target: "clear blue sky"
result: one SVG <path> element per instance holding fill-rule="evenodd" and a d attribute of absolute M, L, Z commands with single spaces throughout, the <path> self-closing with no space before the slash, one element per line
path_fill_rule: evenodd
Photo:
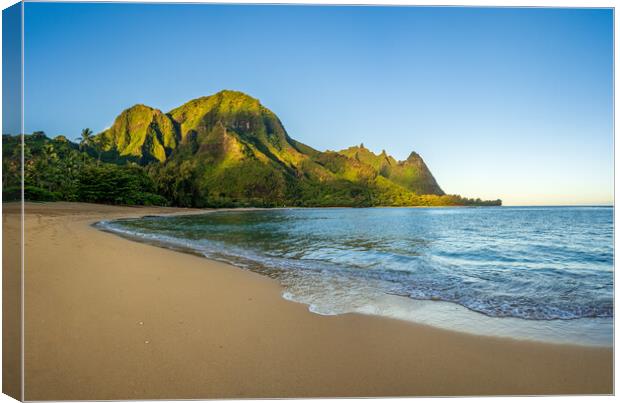
<path fill-rule="evenodd" d="M 491 199 L 502 198 L 506 204 L 564 204 L 609 203 L 613 201 L 613 12 L 609 9 L 472 8 L 261 6 L 25 3 L 25 131 L 43 130 L 50 136 L 62 134 L 74 139 L 85 126 L 98 132 L 106 128 L 123 109 L 140 102 L 166 111 L 191 99 L 226 89 L 240 90 L 258 98 L 279 116 L 292 137 L 319 149 L 341 149 L 361 142 L 378 153 L 382 149 L 403 160 L 413 149 L 421 154 L 446 192 Z"/>

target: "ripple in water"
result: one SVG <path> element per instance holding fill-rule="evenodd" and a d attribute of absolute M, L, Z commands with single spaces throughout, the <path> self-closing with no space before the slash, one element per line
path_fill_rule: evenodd
<path fill-rule="evenodd" d="M 397 295 L 412 299 L 451 302 L 489 317 L 545 320 L 613 317 L 613 207 L 500 207 L 496 208 L 452 208 L 290 209 L 209 213 L 200 215 L 169 217 L 148 217 L 98 223 L 103 229 L 165 246 L 184 249 L 255 271 L 279 280 L 285 288 L 285 297 L 308 304 L 314 312 L 324 314 L 369 311 L 368 305 L 387 295 Z"/>

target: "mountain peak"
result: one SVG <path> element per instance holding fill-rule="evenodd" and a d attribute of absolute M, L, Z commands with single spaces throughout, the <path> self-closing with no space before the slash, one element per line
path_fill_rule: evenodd
<path fill-rule="evenodd" d="M 259 126 L 263 126 L 263 118 L 271 119 L 273 126 L 280 126 L 279 122 L 275 115 L 261 104 L 259 100 L 240 91 L 230 90 L 223 90 L 211 95 L 194 99 L 172 110 L 168 114 L 180 127 L 180 140 L 184 141 L 188 133 L 192 132 L 203 131 L 208 127 L 212 127 L 219 120 L 230 130 L 241 130 L 247 133 L 256 131 Z"/>
<path fill-rule="evenodd" d="M 213 107 L 230 112 L 237 112 L 245 110 L 252 110 L 257 111 L 261 109 L 265 109 L 257 98 L 255 98 L 241 91 L 224 89 L 214 94 L 197 98 L 192 100 L 170 112 L 173 113 L 177 110 L 182 108 L 187 105 L 201 105 L 208 108 Z"/>
<path fill-rule="evenodd" d="M 125 115 L 140 116 L 144 115 L 145 116 L 150 116 L 158 114 L 164 115 L 162 114 L 164 113 L 160 110 L 141 103 L 139 103 L 131 106 L 122 111 L 119 117 Z"/>
<path fill-rule="evenodd" d="M 406 161 L 415 161 L 421 159 L 420 155 L 414 151 L 413 150 L 407 158 Z"/>
<path fill-rule="evenodd" d="M 155 111 L 156 109 L 147 105 L 141 103 L 138 103 L 124 110 L 127 111 L 147 110 Z"/>
<path fill-rule="evenodd" d="M 257 101 L 259 100 L 241 91 L 236 90 L 224 89 L 210 96 L 218 96 L 223 98 L 240 99 L 248 99 L 250 100 Z"/>
<path fill-rule="evenodd" d="M 155 160 L 164 161 L 176 144 L 176 134 L 174 125 L 170 118 L 158 109 L 142 104 L 135 104 L 122 112 L 115 120 L 112 126 L 98 135 L 109 139 L 112 148 L 116 149 L 118 155 L 143 162 L 147 162 Z"/>
<path fill-rule="evenodd" d="M 430 171 L 418 154 L 414 152 L 411 153 L 406 161 L 398 162 L 383 149 L 380 154 L 376 154 L 372 151 L 360 144 L 360 146 L 354 146 L 339 152 L 341 154 L 365 164 L 371 167 L 382 176 L 418 194 L 428 194 L 443 195 L 444 193 L 436 182 Z"/>

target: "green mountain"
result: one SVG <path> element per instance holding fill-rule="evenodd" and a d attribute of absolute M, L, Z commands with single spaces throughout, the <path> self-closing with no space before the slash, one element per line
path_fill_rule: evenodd
<path fill-rule="evenodd" d="M 154 179 L 160 193 L 174 204 L 198 206 L 272 205 L 328 206 L 423 205 L 465 204 L 465 199 L 445 195 L 421 157 L 413 151 L 406 161 L 398 161 L 384 152 L 376 155 L 362 145 L 337 152 L 331 151 L 321 152 L 291 138 L 276 115 L 254 98 L 241 92 L 225 90 L 213 95 L 194 99 L 165 114 L 158 110 L 144 105 L 137 105 L 122 112 L 111 127 L 97 136 L 104 138 L 104 160 L 110 160 L 110 155 L 131 160 L 143 165 Z"/>
<path fill-rule="evenodd" d="M 378 174 L 411 191 L 421 194 L 425 194 L 444 195 L 445 194 L 439 186 L 428 168 L 419 154 L 412 152 L 405 161 L 398 161 L 388 154 L 384 150 L 378 155 L 367 149 L 362 143 L 360 146 L 353 146 L 339 152 L 341 154 L 371 166 Z"/>
<path fill-rule="evenodd" d="M 40 175 L 33 169 L 29 184 L 33 194 L 52 194 L 61 199 L 113 202 L 151 203 L 155 200 L 164 200 L 171 205 L 200 207 L 241 206 L 391 206 L 500 204 L 500 201 L 485 202 L 445 194 L 420 156 L 413 151 L 405 161 L 398 161 L 384 151 L 378 155 L 361 145 L 338 151 L 319 151 L 291 138 L 276 115 L 256 99 L 241 92 L 224 90 L 213 95 L 192 100 L 166 113 L 144 105 L 136 105 L 123 111 L 115 120 L 112 126 L 92 138 L 82 140 L 80 146 L 64 140 L 51 140 L 41 133 L 27 137 L 26 142 L 32 152 L 32 159 L 43 167 L 51 152 L 69 153 L 77 166 L 71 170 L 84 173 L 73 176 L 71 181 L 52 175 Z M 66 162 L 61 158 L 45 168 L 49 172 L 63 172 Z M 122 187 L 133 190 L 110 197 L 111 192 Z M 2 139 L 12 141 L 10 136 Z"/>
<path fill-rule="evenodd" d="M 159 110 L 139 104 L 123 111 L 115 120 L 112 126 L 97 136 L 104 137 L 105 151 L 113 149 L 121 156 L 136 160 L 142 163 L 157 161 L 163 162 L 177 145 L 178 134 L 173 122 L 170 118 Z"/>

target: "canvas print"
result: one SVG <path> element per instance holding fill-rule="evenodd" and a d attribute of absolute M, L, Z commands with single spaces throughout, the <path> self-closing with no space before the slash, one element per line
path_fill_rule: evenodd
<path fill-rule="evenodd" d="M 3 392 L 19 400 L 90 400 L 430 396 L 613 394 L 614 246 L 613 117 L 613 8 L 363 6 L 235 4 L 21 2 L 3 10 L 3 128 L 2 147 L 3 275 Z"/>

